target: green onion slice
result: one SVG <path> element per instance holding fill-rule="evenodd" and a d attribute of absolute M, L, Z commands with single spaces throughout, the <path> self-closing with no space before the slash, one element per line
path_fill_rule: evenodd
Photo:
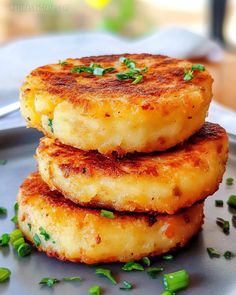
<path fill-rule="evenodd" d="M 213 248 L 208 247 L 207 250 L 208 254 L 210 258 L 219 258 L 221 255 L 218 251 Z"/>
<path fill-rule="evenodd" d="M 89 294 L 94 295 L 100 295 L 101 293 L 101 287 L 98 285 L 93 285 L 95 286 L 91 286 L 88 290 Z"/>
<path fill-rule="evenodd" d="M 7 213 L 7 209 L 3 207 L 0 207 L 0 215 L 6 215 Z"/>
<path fill-rule="evenodd" d="M 164 269 L 161 267 L 149 267 L 147 270 L 148 275 L 153 278 L 155 279 L 159 273 L 163 271 Z"/>
<path fill-rule="evenodd" d="M 95 273 L 98 275 L 101 275 L 105 277 L 110 280 L 113 284 L 117 284 L 117 282 L 113 276 L 111 272 L 111 270 L 102 268 L 98 268 Z"/>
<path fill-rule="evenodd" d="M 5 268 L 1 267 L 0 270 L 0 283 L 2 283 L 6 281 L 10 278 L 11 274 L 11 271 L 7 268 Z"/>
<path fill-rule="evenodd" d="M 236 195 L 231 195 L 228 200 L 227 202 L 228 206 L 234 209 L 236 209 Z"/>
<path fill-rule="evenodd" d="M 223 200 L 215 200 L 215 206 L 218 207 L 223 207 L 224 203 Z"/>
<path fill-rule="evenodd" d="M 129 290 L 133 289 L 133 285 L 129 282 L 125 280 L 123 282 L 123 287 L 120 287 L 120 290 Z"/>
<path fill-rule="evenodd" d="M 111 211 L 106 210 L 102 209 L 100 212 L 100 214 L 102 217 L 111 218 L 109 219 L 114 219 L 115 217 L 113 212 Z"/>
<path fill-rule="evenodd" d="M 60 282 L 61 281 L 55 278 L 53 278 L 45 277 L 44 279 L 43 277 L 39 283 L 40 285 L 44 285 L 50 287 L 51 287 L 55 284 Z"/>
<path fill-rule="evenodd" d="M 189 285 L 189 276 L 186 270 L 179 270 L 179 271 L 167 274 L 164 274 L 164 280 L 163 278 L 165 289 L 171 292 L 175 292 L 185 288 Z"/>
<path fill-rule="evenodd" d="M 128 262 L 122 267 L 122 270 L 127 271 L 134 271 L 132 270 L 143 271 L 144 269 L 144 267 L 139 263 L 132 261 Z"/>
<path fill-rule="evenodd" d="M 4 233 L 0 238 L 0 246 L 3 247 L 8 246 L 10 239 L 10 235 L 6 233 Z"/>

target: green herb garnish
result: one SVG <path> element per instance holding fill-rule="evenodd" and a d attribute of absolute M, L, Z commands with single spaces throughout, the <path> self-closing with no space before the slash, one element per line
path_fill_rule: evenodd
<path fill-rule="evenodd" d="M 155 279 L 159 273 L 163 271 L 164 269 L 161 267 L 149 267 L 147 270 L 148 275 L 153 278 Z"/>
<path fill-rule="evenodd" d="M 12 243 L 13 246 L 16 251 L 18 251 L 18 248 L 23 244 L 24 244 L 25 241 L 23 237 L 22 237 L 18 239 Z"/>
<path fill-rule="evenodd" d="M 174 292 L 178 291 L 185 288 L 189 285 L 189 276 L 186 270 L 181 270 L 179 271 L 167 274 L 164 274 L 164 278 L 163 279 L 164 285 L 167 291 Z"/>
<path fill-rule="evenodd" d="M 29 230 L 30 232 L 32 229 L 32 225 L 29 223 L 27 223 Z"/>
<path fill-rule="evenodd" d="M 18 229 L 13 230 L 10 234 L 10 239 L 12 244 L 16 241 L 20 239 L 21 238 L 23 238 L 22 232 Z"/>
<path fill-rule="evenodd" d="M 77 276 L 75 277 L 65 277 L 64 276 L 63 281 L 72 282 L 80 282 L 82 280 L 81 277 Z"/>
<path fill-rule="evenodd" d="M 0 283 L 2 283 L 6 281 L 10 278 L 11 274 L 11 271 L 9 269 L 5 268 L 2 268 L 1 266 L 0 271 Z"/>
<path fill-rule="evenodd" d="M 234 255 L 231 251 L 227 250 L 228 251 L 225 251 L 223 255 L 224 255 L 225 259 L 229 260 L 233 258 L 234 256 Z"/>
<path fill-rule="evenodd" d="M 96 286 L 91 286 L 88 290 L 89 294 L 94 295 L 100 295 L 101 293 L 101 287 L 98 285 L 94 285 Z"/>
<path fill-rule="evenodd" d="M 136 69 L 130 69 L 129 71 L 125 72 L 117 73 L 116 76 L 118 80 L 124 80 L 129 79 L 133 80 L 132 84 L 136 84 L 142 81 L 143 79 L 142 73 L 143 73 L 147 72 L 147 68 L 140 69 L 134 68 Z"/>
<path fill-rule="evenodd" d="M 115 217 L 113 212 L 111 211 L 106 210 L 102 209 L 100 212 L 100 215 L 107 218 L 114 219 Z"/>
<path fill-rule="evenodd" d="M 52 133 L 54 133 L 53 124 L 53 119 L 50 119 L 49 117 L 48 122 L 48 126 L 49 126 Z"/>
<path fill-rule="evenodd" d="M 228 206 L 234 209 L 236 209 L 236 195 L 231 195 L 228 200 L 227 202 Z"/>
<path fill-rule="evenodd" d="M 120 290 L 129 290 L 133 289 L 133 285 L 129 282 L 125 280 L 123 282 L 123 287 L 120 287 Z"/>
<path fill-rule="evenodd" d="M 119 60 L 119 62 L 124 64 L 128 67 L 126 68 L 135 69 L 136 67 L 136 65 L 135 61 L 129 59 L 124 57 L 121 57 Z"/>
<path fill-rule="evenodd" d="M 60 282 L 61 281 L 55 278 L 42 278 L 40 282 L 39 283 L 39 284 L 49 286 L 47 287 L 51 287 L 55 284 Z"/>
<path fill-rule="evenodd" d="M 63 66 L 68 64 L 68 62 L 66 61 L 59 60 L 58 63 L 59 65 Z"/>
<path fill-rule="evenodd" d="M 41 227 L 39 228 L 40 234 L 41 235 L 44 237 L 45 241 L 48 241 L 50 238 L 50 236 L 43 227 Z"/>
<path fill-rule="evenodd" d="M 185 81 L 189 81 L 193 79 L 193 70 L 189 70 L 185 69 L 184 72 L 184 79 Z"/>
<path fill-rule="evenodd" d="M 77 73 L 77 74 L 85 72 L 86 73 L 92 74 L 98 76 L 102 76 L 107 73 L 115 70 L 115 68 L 111 67 L 106 68 L 102 68 L 99 64 L 93 63 L 91 63 L 90 66 L 78 66 L 74 67 L 71 69 L 71 73 Z"/>
<path fill-rule="evenodd" d="M 230 177 L 226 179 L 226 185 L 230 186 L 234 184 L 234 178 Z"/>
<path fill-rule="evenodd" d="M 8 246 L 10 239 L 10 235 L 6 233 L 4 233 L 0 238 L 0 246 L 3 247 Z"/>
<path fill-rule="evenodd" d="M 229 221 L 224 220 L 223 218 L 217 217 L 216 222 L 218 226 L 222 228 L 222 229 L 225 234 L 229 234 L 230 230 L 230 225 Z"/>
<path fill-rule="evenodd" d="M 213 248 L 207 248 L 207 251 L 210 258 L 219 258 L 221 255 L 218 251 Z"/>
<path fill-rule="evenodd" d="M 174 256 L 170 254 L 165 254 L 167 255 L 163 255 L 162 258 L 164 260 L 169 261 L 174 259 Z"/>
<path fill-rule="evenodd" d="M 162 295 L 174 295 L 176 294 L 170 291 L 165 291 L 160 294 Z"/>
<path fill-rule="evenodd" d="M 24 242 L 25 243 L 23 243 L 18 247 L 17 252 L 18 256 L 23 257 L 30 255 L 32 252 L 32 248 L 29 244 Z"/>
<path fill-rule="evenodd" d="M 8 160 L 4 160 L 0 159 L 0 165 L 6 165 L 7 161 Z"/>
<path fill-rule="evenodd" d="M 11 220 L 12 222 L 16 224 L 18 221 L 18 216 L 16 215 L 12 217 Z"/>
<path fill-rule="evenodd" d="M 41 240 L 39 236 L 37 235 L 39 234 L 35 234 L 33 237 L 33 239 L 37 248 L 38 247 L 41 245 Z"/>
<path fill-rule="evenodd" d="M 201 71 L 205 71 L 205 66 L 201 64 L 194 64 L 192 65 L 192 69 L 193 71 L 197 70 Z"/>
<path fill-rule="evenodd" d="M 112 275 L 111 270 L 102 268 L 98 268 L 95 273 L 98 275 L 100 275 L 104 276 L 110 280 L 113 284 L 117 284 L 116 280 L 115 279 Z"/>
<path fill-rule="evenodd" d="M 0 207 L 0 215 L 6 215 L 7 213 L 7 209 L 3 207 Z"/>
<path fill-rule="evenodd" d="M 143 264 L 147 266 L 150 266 L 151 264 L 150 259 L 147 257 L 143 257 L 142 260 Z"/>
<path fill-rule="evenodd" d="M 128 262 L 122 267 L 122 270 L 129 271 L 137 270 L 138 271 L 143 271 L 144 269 L 144 267 L 139 263 L 132 261 Z"/>
<path fill-rule="evenodd" d="M 223 207 L 224 203 L 223 200 L 215 200 L 215 206 L 218 207 Z"/>

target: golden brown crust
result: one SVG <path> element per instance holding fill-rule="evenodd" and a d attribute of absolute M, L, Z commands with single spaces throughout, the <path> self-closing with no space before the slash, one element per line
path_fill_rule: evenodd
<path fill-rule="evenodd" d="M 188 207 L 214 193 L 218 188 L 224 174 L 228 151 L 228 139 L 225 130 L 217 124 L 205 123 L 202 129 L 184 143 L 163 153 L 139 154 L 129 154 L 122 158 L 108 157 L 95 151 L 88 152 L 65 146 L 50 138 L 42 138 L 36 153 L 39 171 L 43 179 L 51 188 L 60 191 L 65 197 L 82 206 L 99 207 L 120 211 L 147 212 L 155 212 L 173 214 L 182 208 Z"/>
<path fill-rule="evenodd" d="M 130 80 L 119 81 L 116 76 L 117 72 L 126 71 L 125 65 L 119 63 L 119 55 L 90 57 L 78 59 L 66 59 L 67 65 L 51 64 L 36 69 L 27 76 L 21 90 L 21 113 L 27 121 L 28 127 L 34 127 L 44 132 L 45 135 L 59 140 L 63 143 L 84 150 L 97 150 L 103 154 L 111 154 L 114 150 L 120 155 L 135 152 L 144 152 L 163 151 L 184 141 L 203 126 L 212 95 L 212 79 L 207 71 L 194 71 L 193 79 L 189 81 L 184 80 L 184 69 L 191 69 L 192 63 L 159 55 L 141 54 L 126 54 L 125 56 L 135 61 L 138 67 L 148 66 L 148 72 L 144 74 L 144 78 L 142 82 L 134 85 Z M 115 67 L 116 71 L 108 73 L 103 76 L 96 76 L 87 73 L 71 74 L 71 69 L 75 66 L 83 65 L 87 66 L 92 62 L 99 63 L 103 67 Z"/>
<path fill-rule="evenodd" d="M 182 247 L 186 244 L 188 240 L 200 230 L 203 220 L 203 204 L 197 204 L 190 208 L 176 215 L 151 215 L 134 213 L 130 214 L 114 212 L 114 219 L 107 218 L 100 215 L 100 210 L 96 209 L 82 208 L 63 198 L 63 196 L 56 192 L 52 192 L 43 182 L 38 173 L 32 173 L 24 182 L 21 186 L 18 196 L 19 211 L 18 213 L 19 227 L 27 239 L 33 243 L 34 234 L 38 234 L 41 240 L 38 250 L 60 259 L 90 264 L 104 262 L 113 262 L 117 261 L 126 262 L 133 259 L 137 260 L 145 256 L 152 256 L 164 253 L 176 247 Z M 44 228 L 50 236 L 50 240 L 45 240 L 40 234 L 39 227 Z"/>

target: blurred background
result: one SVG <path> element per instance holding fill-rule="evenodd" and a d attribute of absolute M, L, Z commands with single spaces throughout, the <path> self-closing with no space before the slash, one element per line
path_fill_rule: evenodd
<path fill-rule="evenodd" d="M 223 58 L 216 62 L 207 60 L 203 62 L 207 64 L 215 79 L 214 90 L 214 98 L 218 101 L 229 107 L 236 109 L 236 89 L 234 82 L 236 75 L 236 0 L 200 0 L 196 1 L 186 0 L 70 0 L 0 0 L 0 45 L 4 45 L 11 41 L 25 37 L 29 37 L 49 33 L 64 32 L 91 31 L 100 30 L 131 39 L 137 39 L 167 27 L 180 27 L 185 28 L 202 36 L 208 37 L 216 41 L 223 49 Z"/>

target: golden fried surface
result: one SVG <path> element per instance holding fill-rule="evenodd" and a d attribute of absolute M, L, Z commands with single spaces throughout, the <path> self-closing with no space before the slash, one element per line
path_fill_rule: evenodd
<path fill-rule="evenodd" d="M 76 59 L 67 59 L 65 65 L 55 64 L 47 65 L 33 70 L 26 78 L 21 90 L 21 112 L 27 122 L 28 127 L 35 127 L 42 131 L 48 136 L 59 139 L 62 143 L 86 150 L 97 150 L 104 154 L 116 151 L 120 154 L 137 151 L 142 152 L 148 152 L 165 150 L 185 140 L 203 126 L 212 95 L 212 79 L 207 71 L 194 71 L 192 81 L 184 81 L 184 69 L 191 69 L 192 63 L 159 55 L 141 54 L 125 54 L 124 56 L 135 61 L 138 68 L 148 67 L 148 72 L 144 74 L 143 82 L 133 85 L 131 80 L 119 81 L 115 75 L 119 72 L 125 72 L 128 68 L 119 62 L 120 55 L 95 56 Z M 70 72 L 73 67 L 82 65 L 89 66 L 90 62 L 98 63 L 103 67 L 115 67 L 116 71 L 101 76 L 85 73 L 76 74 Z"/>
<path fill-rule="evenodd" d="M 113 262 L 118 261 L 125 262 L 142 258 L 144 256 L 152 256 L 162 254 L 176 247 L 181 247 L 185 245 L 189 239 L 199 231 L 203 222 L 203 204 L 197 204 L 190 208 L 176 215 L 160 215 L 156 216 L 152 215 L 114 213 L 114 219 L 105 218 L 100 215 L 100 210 L 94 210 L 86 208 L 82 208 L 63 198 L 59 193 L 50 191 L 47 185 L 43 182 L 38 173 L 34 173 L 27 178 L 22 185 L 18 196 L 19 210 L 18 217 L 20 229 L 26 238 L 33 243 L 33 237 L 36 233 L 40 236 L 41 244 L 38 249 L 45 252 L 50 256 L 56 257 L 62 260 L 69 260 L 75 262 L 83 262 L 88 264 L 92 264 L 102 262 Z M 39 227 L 43 227 L 50 236 L 49 240 L 45 241 L 44 237 L 40 235 Z"/>
<path fill-rule="evenodd" d="M 197 201 L 202 200 L 216 191 L 222 179 L 228 154 L 228 140 L 225 130 L 218 125 L 206 122 L 203 128 L 183 144 L 165 153 L 139 154 L 130 154 L 121 159 L 114 157 L 107 157 L 94 151 L 87 152 L 63 145 L 53 139 L 47 138 L 42 138 L 36 153 L 39 171 L 42 177 L 51 189 L 55 189 L 61 192 L 66 197 L 79 204 L 94 207 L 103 207 L 121 211 L 135 211 L 140 212 L 151 211 L 172 214 L 182 208 L 190 206 Z"/>

